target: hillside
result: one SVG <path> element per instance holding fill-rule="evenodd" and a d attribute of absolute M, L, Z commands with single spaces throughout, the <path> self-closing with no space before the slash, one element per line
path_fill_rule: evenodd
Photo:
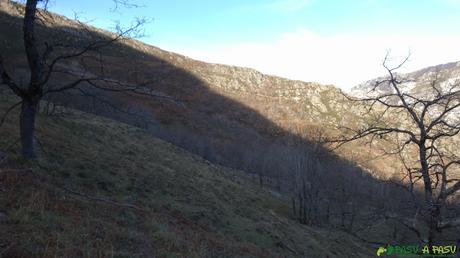
<path fill-rule="evenodd" d="M 335 87 L 297 81 L 262 74 L 252 69 L 200 62 L 175 53 L 168 52 L 132 39 L 126 39 L 122 43 L 114 45 L 101 52 L 105 65 L 104 74 L 111 79 L 135 83 L 141 81 L 152 81 L 147 87 L 159 95 L 174 98 L 176 102 L 157 99 L 100 92 L 89 85 L 80 86 L 81 91 L 50 95 L 48 99 L 57 104 L 69 106 L 88 112 L 102 115 L 146 129 L 156 136 L 187 149 L 217 163 L 240 169 L 251 170 L 260 174 L 260 165 L 250 168 L 245 164 L 254 160 L 253 154 L 263 155 L 264 146 L 273 145 L 287 137 L 305 134 L 313 140 L 318 129 L 332 130 L 342 121 L 355 121 L 359 118 L 352 112 L 348 112 L 352 105 L 344 99 L 339 90 Z M 22 43 L 20 11 L 5 2 L 1 7 L 0 22 L 9 25 L 0 27 L 0 41 L 5 50 L 5 63 L 11 65 L 10 73 L 19 78 L 26 75 L 26 64 Z M 74 21 L 58 15 L 53 15 L 48 27 L 39 26 L 40 38 L 52 45 L 53 41 L 73 43 L 80 36 L 93 33 L 97 38 L 108 33 L 92 27 L 83 33 Z M 75 60 L 71 62 L 62 62 L 59 68 L 73 70 L 82 69 L 82 61 Z M 68 76 L 57 74 L 51 80 L 50 85 L 59 85 L 68 80 Z M 90 63 L 89 73 L 99 74 L 98 63 Z M 109 106 L 117 106 L 116 111 Z M 90 95 L 98 95 L 96 99 Z"/>
<path fill-rule="evenodd" d="M 263 164 L 247 165 L 265 154 L 266 146 L 284 144 L 286 138 L 300 136 L 306 145 L 310 145 L 319 138 L 319 131 L 327 136 L 339 134 L 338 127 L 343 126 L 355 127 L 367 122 L 361 112 L 366 109 L 348 101 L 336 87 L 312 82 L 296 81 L 260 73 L 254 69 L 202 62 L 146 44 L 134 39 L 125 40 L 108 48 L 101 53 L 106 66 L 103 71 L 108 78 L 127 82 L 151 81 L 147 88 L 159 95 L 174 98 L 176 102 L 131 95 L 110 94 L 98 91 L 88 85 L 81 86 L 84 92 L 76 91 L 66 94 L 55 94 L 48 97 L 51 102 L 115 119 L 147 130 L 155 136 L 186 149 L 216 163 L 257 173 L 263 173 Z M 20 11 L 4 0 L 0 6 L 0 22 L 8 25 L 0 28 L 0 41 L 5 50 L 5 58 L 12 68 L 10 72 L 20 78 L 26 74 L 26 61 L 23 53 Z M 53 13 L 46 27 L 40 26 L 39 34 L 46 43 L 78 41 L 77 37 L 108 36 L 109 32 L 93 27 L 81 28 L 75 21 Z M 392 175 L 394 171 L 400 169 L 398 162 L 389 158 L 380 158 L 380 153 L 363 147 L 363 142 L 355 142 L 335 152 L 338 155 L 354 161 L 378 177 L 386 178 Z M 459 73 L 458 65 L 454 63 L 427 68 L 408 74 L 409 81 L 427 81 L 434 70 L 443 70 L 447 79 L 453 82 Z M 350 93 L 361 97 L 365 95 L 375 80 L 371 80 L 354 88 Z M 63 69 L 76 70 L 83 68 L 79 61 L 61 63 Z M 70 78 L 56 74 L 51 83 L 58 85 Z M 422 87 L 410 82 L 407 87 L 421 93 L 425 92 Z M 91 64 L 90 73 L 98 74 L 98 64 Z M 390 169 L 381 164 L 395 164 Z"/>
<path fill-rule="evenodd" d="M 133 235 L 134 239 L 116 246 L 122 252 L 135 252 L 127 247 L 133 242 L 136 250 L 145 245 L 140 241 L 156 229 L 154 225 L 145 224 L 149 216 L 174 220 L 158 227 L 167 233 L 154 240 L 160 256 L 177 252 L 184 256 L 220 256 L 227 257 L 250 255 L 257 257 L 272 256 L 302 256 L 323 257 L 316 245 L 337 242 L 329 251 L 341 248 L 342 242 L 328 239 L 329 234 L 355 242 L 343 231 L 362 239 L 357 243 L 415 243 L 421 239 L 410 230 L 400 224 L 401 220 L 414 218 L 418 199 L 423 199 L 417 187 L 412 194 L 393 181 L 405 176 L 404 166 L 396 156 L 386 155 L 385 150 L 390 141 L 381 137 L 371 146 L 366 140 L 354 142 L 334 150 L 327 140 L 331 137 L 340 136 L 344 127 L 360 128 L 373 121 L 372 114 L 366 114 L 368 106 L 349 101 L 336 87 L 285 79 L 260 73 L 252 69 L 201 62 L 178 54 L 165 51 L 130 38 L 123 38 L 105 46 L 59 62 L 43 90 L 57 89 L 82 76 L 102 78 L 95 83 L 83 83 L 67 91 L 50 93 L 43 98 L 37 139 L 38 163 L 25 163 L 19 159 L 13 135 L 17 121 L 9 120 L 1 135 L 5 146 L 0 146 L 12 159 L 6 166 L 10 169 L 19 169 L 20 174 L 38 174 L 24 181 L 37 189 L 44 188 L 45 205 L 54 205 L 63 196 L 107 208 L 109 213 L 124 216 L 121 222 L 99 210 L 87 212 L 88 207 L 78 203 L 78 213 L 91 218 L 102 217 L 102 225 L 107 220 L 122 235 Z M 36 26 L 36 35 L 41 51 L 53 44 L 58 48 L 49 55 L 50 60 L 64 53 L 74 53 L 97 41 L 109 41 L 113 34 L 55 14 L 44 12 Z M 29 74 L 22 36 L 23 5 L 0 0 L 0 43 L 5 69 L 18 84 L 26 83 Z M 442 240 L 451 242 L 458 233 L 458 228 L 443 232 Z M 458 215 L 457 202 L 451 202 L 447 208 L 449 217 Z M 35 230 L 41 221 L 30 221 L 27 214 L 24 224 Z M 392 123 L 405 122 L 404 116 L 388 116 Z M 11 90 L 0 85 L 2 96 L 8 100 Z M 119 90 L 119 84 L 136 85 L 134 90 Z M 36 244 L 32 241 L 27 250 L 52 244 Z M 47 208 L 61 210 L 56 206 L 47 206 L 39 211 L 40 217 Z M 57 238 L 52 243 L 59 250 L 61 240 Z M 325 256 L 335 257 L 343 254 L 329 253 Z M 3 109 L 14 103 L 10 99 Z M 148 230 L 135 231 L 132 226 Z M 42 233 L 56 229 L 44 228 Z M 109 250 L 110 245 L 97 250 Z M 86 236 L 88 232 L 76 232 Z M 113 211 L 114 206 L 122 209 Z"/>
<path fill-rule="evenodd" d="M 190 153 L 158 139 L 153 138 L 137 128 L 92 115 L 68 109 L 66 116 L 52 116 L 40 115 L 38 125 L 41 158 L 36 162 L 23 162 L 18 156 L 20 146 L 14 145 L 5 153 L 8 159 L 0 163 L 0 190 L 1 231 L 0 248 L 2 257 L 225 257 L 368 257 L 373 251 L 361 243 L 339 231 L 319 229 L 300 225 L 290 218 L 288 205 L 257 185 L 241 172 L 214 165 Z M 0 145 L 2 149 L 13 144 L 17 136 L 17 117 L 12 115 L 0 129 Z M 0 108 L 2 112 L 13 100 L 10 95 L 1 94 Z"/>

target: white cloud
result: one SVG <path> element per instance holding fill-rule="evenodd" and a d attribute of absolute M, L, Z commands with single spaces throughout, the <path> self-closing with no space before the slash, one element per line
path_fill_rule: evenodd
<path fill-rule="evenodd" d="M 381 65 L 387 50 L 391 49 L 392 56 L 403 58 L 411 51 L 411 58 L 401 71 L 410 71 L 433 65 L 460 60 L 460 36 L 433 37 L 417 35 L 405 35 L 354 36 L 344 35 L 322 36 L 307 30 L 303 29 L 298 31 L 282 34 L 275 42 L 259 43 L 245 43 L 200 49 L 183 47 L 177 47 L 170 50 L 184 54 L 196 59 L 216 63 L 220 63 L 254 68 L 266 73 L 294 79 L 319 82 L 325 84 L 333 84 L 342 88 L 347 89 L 369 79 L 386 74 Z"/>

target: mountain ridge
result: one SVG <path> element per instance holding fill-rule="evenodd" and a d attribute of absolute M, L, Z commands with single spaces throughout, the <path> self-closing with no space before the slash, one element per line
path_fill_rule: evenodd
<path fill-rule="evenodd" d="M 420 96 L 428 85 L 434 78 L 434 76 L 439 76 L 440 81 L 439 84 L 448 83 L 455 83 L 460 81 L 460 60 L 455 62 L 450 62 L 426 67 L 415 71 L 404 73 L 395 73 L 404 81 L 401 85 L 401 89 L 410 93 Z M 373 93 L 371 92 L 373 87 L 378 82 L 386 79 L 387 75 L 371 79 L 366 81 L 350 89 L 349 93 L 354 96 L 359 97 L 364 97 L 368 94 L 372 93 L 374 97 L 377 94 L 389 93 L 390 88 L 386 84 L 379 87 L 378 92 Z"/>

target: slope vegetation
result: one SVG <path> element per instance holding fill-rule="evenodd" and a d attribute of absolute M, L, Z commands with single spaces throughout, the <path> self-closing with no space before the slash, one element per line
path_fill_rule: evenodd
<path fill-rule="evenodd" d="M 214 163 L 259 175 L 260 183 L 273 185 L 298 208 L 291 211 L 301 223 L 318 226 L 335 227 L 354 232 L 369 228 L 373 223 L 383 201 L 388 202 L 391 191 L 379 191 L 387 187 L 352 163 L 330 152 L 315 141 L 315 137 L 341 121 L 354 122 L 358 115 L 350 109 L 350 105 L 336 88 L 264 75 L 251 69 L 205 63 L 159 49 L 131 39 L 126 39 L 97 52 L 91 52 L 81 57 L 59 63 L 47 86 L 53 88 L 60 88 L 79 74 L 92 74 L 114 81 L 126 82 L 137 85 L 144 81 L 150 81 L 142 89 L 176 100 L 155 99 L 128 93 L 124 94 L 102 91 L 91 85 L 83 84 L 72 91 L 47 95 L 46 100 L 50 102 L 119 121 L 144 130 L 149 134 L 181 147 Z M 21 22 L 22 6 L 0 1 L 0 44 L 4 50 L 5 67 L 16 81 L 21 82 L 29 76 L 22 43 Z M 77 51 L 94 39 L 106 38 L 110 33 L 96 28 L 81 26 L 76 22 L 55 14 L 46 14 L 46 22 L 37 24 L 37 39 L 42 45 L 57 43 L 70 47 L 62 51 Z M 92 148 L 84 148 L 83 157 L 73 156 L 61 157 L 61 149 L 47 150 L 45 137 L 52 131 L 42 127 L 38 137 L 46 152 L 58 160 L 93 160 L 104 153 L 91 154 Z M 96 186 L 110 190 L 117 183 L 112 182 L 111 166 L 90 167 L 101 181 Z M 127 163 L 141 166 L 146 158 L 137 160 L 145 150 L 128 153 L 135 160 Z M 351 150 L 351 156 L 366 156 L 370 151 Z M 113 147 L 103 146 L 110 160 L 117 156 L 111 153 Z M 382 236 L 378 237 L 368 241 L 395 239 L 394 235 Z M 291 248 L 289 243 L 280 243 L 286 250 Z M 81 172 L 77 178 L 85 178 L 88 172 Z M 104 142 L 97 135 L 91 137 L 100 142 Z M 127 140 L 125 149 L 129 149 L 131 142 Z M 62 143 L 65 148 L 67 139 L 61 138 Z M 301 239 L 298 246 L 304 246 L 305 241 Z M 80 169 L 86 169 L 89 165 L 83 164 Z M 284 206 L 285 218 L 289 210 Z M 142 183 L 150 181 L 141 177 Z M 68 140 L 78 142 L 76 137 Z M 399 238 L 407 238 L 402 233 Z M 118 193 L 120 189 L 110 191 Z M 148 182 L 145 187 L 152 187 Z"/>
<path fill-rule="evenodd" d="M 301 225 L 290 219 L 288 205 L 265 190 L 260 189 L 252 180 L 238 171 L 215 165 L 170 144 L 150 136 L 141 130 L 118 122 L 73 110 L 67 110 L 66 116 L 50 116 L 40 115 L 38 120 L 39 158 L 36 162 L 24 162 L 19 158 L 19 147 L 16 143 L 17 135 L 17 114 L 10 115 L 0 130 L 0 150 L 9 149 L 1 155 L 8 157 L 0 164 L 0 254 L 6 257 L 370 257 L 371 251 L 361 243 L 339 231 L 316 229 Z M 14 98 L 2 91 L 0 105 L 2 113 L 13 102 Z"/>

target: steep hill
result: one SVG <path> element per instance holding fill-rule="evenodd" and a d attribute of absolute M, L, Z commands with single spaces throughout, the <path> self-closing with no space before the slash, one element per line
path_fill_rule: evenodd
<path fill-rule="evenodd" d="M 5 150 L 9 146 L 7 152 L 1 154 L 0 173 L 0 256 L 5 257 L 339 257 L 370 257 L 373 251 L 361 242 L 339 231 L 319 229 L 300 225 L 290 218 L 288 204 L 262 189 L 242 172 L 214 165 L 182 149 L 150 136 L 138 128 L 74 110 L 68 110 L 65 116 L 49 116 L 41 114 L 38 121 L 39 150 L 42 158 L 32 163 L 22 161 L 19 157 L 19 147 L 15 142 L 17 138 L 17 113 L 13 114 L 0 129 L 0 149 Z M 2 91 L 0 97 L 0 112 L 4 111 L 15 99 Z"/>
<path fill-rule="evenodd" d="M 249 175 L 257 175 L 261 185 L 276 188 L 277 194 L 295 205 L 292 219 L 310 225 L 332 227 L 359 233 L 369 241 L 415 241 L 414 235 L 403 229 L 395 233 L 389 230 L 394 224 L 385 224 L 387 219 L 382 216 L 381 209 L 391 209 L 406 216 L 413 216 L 412 210 L 403 211 L 391 200 L 396 195 L 398 199 L 410 198 L 409 194 L 383 180 L 400 172 L 401 165 L 387 157 L 373 159 L 380 154 L 358 141 L 334 153 L 322 145 L 323 137 L 337 134 L 338 125 L 356 126 L 366 122 L 360 111 L 364 110 L 346 99 L 337 88 L 265 75 L 251 69 L 200 62 L 175 53 L 168 52 L 132 39 L 124 39 L 103 49 L 60 63 L 47 86 L 55 89 L 72 80 L 79 73 L 95 75 L 113 81 L 139 85 L 141 91 L 156 93 L 154 98 L 127 92 L 122 93 L 102 91 L 93 85 L 83 84 L 73 90 L 46 96 L 45 111 L 53 114 L 62 109 L 71 108 L 128 124 L 143 130 L 149 134 L 187 150 L 215 164 L 243 171 Z M 21 25 L 22 6 L 0 1 L 0 43 L 6 68 L 19 83 L 29 76 L 23 48 Z M 69 19 L 55 14 L 43 13 L 46 21 L 37 25 L 37 38 L 42 45 L 57 43 L 66 46 L 65 51 L 76 51 L 93 39 L 106 39 L 111 33 L 93 27 L 83 26 Z M 143 147 L 130 154 L 136 167 L 148 162 L 157 162 L 150 156 L 144 156 L 140 161 L 135 159 L 142 153 L 151 151 Z M 103 181 L 101 188 L 108 188 L 112 184 L 111 175 L 106 174 L 109 168 L 99 169 L 109 183 Z M 95 137 L 84 147 L 93 150 L 97 146 Z M 56 151 L 45 152 L 38 156 L 48 160 Z M 43 129 L 44 136 L 40 134 L 38 139 L 45 138 L 49 130 Z M 172 181 L 167 187 L 173 187 L 171 191 L 176 191 Z M 56 160 L 72 158 L 59 156 Z M 112 159 L 118 155 L 103 156 Z M 87 152 L 93 156 L 103 154 Z M 304 211 L 299 212 L 300 202 Z M 130 145 L 128 135 L 125 144 Z M 90 160 L 85 155 L 82 160 Z M 374 224 L 380 227 L 375 231 Z M 388 174 L 380 173 L 384 169 Z"/>
<path fill-rule="evenodd" d="M 127 39 L 105 49 L 99 53 L 91 53 L 81 58 L 61 63 L 59 69 L 79 72 L 84 64 L 89 67 L 89 73 L 97 74 L 115 80 L 130 82 L 150 81 L 145 90 L 153 91 L 158 95 L 175 99 L 176 101 L 143 97 L 133 94 L 121 94 L 102 92 L 89 85 L 82 85 L 79 89 L 62 94 L 54 94 L 47 97 L 49 101 L 111 118 L 143 128 L 156 136 L 187 149 L 213 162 L 259 174 L 273 174 L 275 171 L 265 171 L 264 167 L 275 166 L 267 163 L 282 164 L 283 150 L 276 150 L 278 145 L 285 145 L 286 141 L 303 142 L 304 145 L 314 145 L 309 141 L 316 139 L 319 132 L 327 131 L 329 127 L 333 127 L 340 121 L 354 121 L 356 116 L 352 112 L 348 112 L 350 104 L 344 100 L 337 88 L 311 83 L 300 82 L 262 74 L 252 69 L 205 63 L 147 45 L 135 40 Z M 4 50 L 5 65 L 18 81 L 27 76 L 27 64 L 22 46 L 21 21 L 21 7 L 4 2 L 1 7 L 0 22 L 8 26 L 0 26 L 0 41 Z M 73 21 L 61 16 L 52 14 L 47 21 L 47 26 L 38 26 L 38 39 L 49 44 L 58 43 L 78 46 L 85 44 L 84 39 L 94 37 L 104 37 L 111 34 L 92 27 L 81 28 Z M 50 87 L 57 87 L 69 80 L 70 74 L 56 73 L 50 80 Z M 95 55 L 105 64 L 103 71 L 99 67 Z M 265 158 L 268 150 L 274 154 L 273 158 Z M 273 146 L 270 151 L 266 146 Z"/>

